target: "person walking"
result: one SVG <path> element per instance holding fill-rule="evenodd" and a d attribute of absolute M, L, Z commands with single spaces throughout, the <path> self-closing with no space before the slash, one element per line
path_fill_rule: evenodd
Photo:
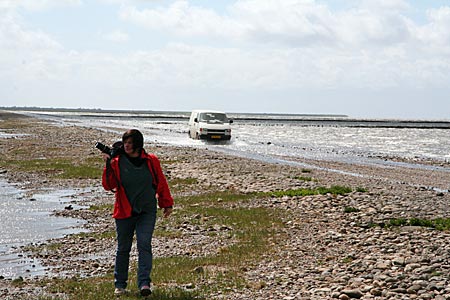
<path fill-rule="evenodd" d="M 163 216 L 168 217 L 172 213 L 174 201 L 162 170 L 160 162 L 156 155 L 146 152 L 143 147 L 144 137 L 138 129 L 130 129 L 125 132 L 122 137 L 123 148 L 113 158 L 108 154 L 102 154 L 106 164 L 103 170 L 102 183 L 104 190 L 115 192 L 115 199 L 113 215 L 116 224 L 117 244 L 114 273 L 115 295 L 125 294 L 127 285 L 130 253 L 135 232 L 137 241 L 138 257 L 137 283 L 141 296 L 147 296 L 152 293 L 150 276 L 153 258 L 151 242 L 156 221 L 157 205 L 163 210 Z"/>

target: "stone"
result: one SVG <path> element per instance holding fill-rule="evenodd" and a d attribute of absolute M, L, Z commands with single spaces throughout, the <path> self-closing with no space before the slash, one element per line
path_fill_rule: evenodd
<path fill-rule="evenodd" d="M 341 292 L 351 298 L 355 298 L 358 299 L 362 297 L 363 295 L 363 294 L 360 290 L 356 289 L 344 289 L 346 290 L 342 290 Z"/>

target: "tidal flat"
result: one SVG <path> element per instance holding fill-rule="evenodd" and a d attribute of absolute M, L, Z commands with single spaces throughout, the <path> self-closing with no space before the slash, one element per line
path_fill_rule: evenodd
<path fill-rule="evenodd" d="M 450 299 L 450 232 L 446 225 L 450 216 L 449 173 L 443 168 L 416 169 L 405 167 L 384 167 L 338 162 L 298 159 L 303 163 L 322 167 L 309 170 L 299 166 L 265 162 L 202 149 L 154 144 L 145 144 L 147 151 L 158 154 L 175 198 L 175 209 L 172 218 L 158 220 L 153 246 L 155 261 L 152 277 L 155 291 L 153 299 Z M 29 198 L 48 189 L 75 190 L 79 192 L 72 202 L 53 214 L 83 220 L 82 232 L 44 241 L 24 244 L 18 251 L 38 262 L 48 271 L 45 276 L 9 278 L 0 274 L 0 299 L 106 299 L 113 296 L 113 270 L 115 246 L 114 222 L 111 216 L 114 195 L 102 190 L 100 177 L 103 166 L 99 151 L 92 146 L 99 140 L 112 143 L 120 137 L 113 133 L 85 127 L 67 126 L 14 113 L 0 112 L 0 130 L 9 136 L 0 140 L 0 168 L 3 178 L 24 191 Z M 127 299 L 139 299 L 133 270 Z M 441 220 L 442 227 L 431 226 Z"/>

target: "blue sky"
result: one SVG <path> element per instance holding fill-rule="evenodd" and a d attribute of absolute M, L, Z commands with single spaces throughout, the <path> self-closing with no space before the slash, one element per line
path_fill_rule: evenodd
<path fill-rule="evenodd" d="M 421 119 L 450 119 L 450 1 L 362 0 L 251 0 L 229 1 L 85 0 L 0 0 L 0 106 L 25 106 L 186 111 L 198 108 L 206 108 L 231 112 L 264 112 L 312 114 L 345 114 L 355 117 Z"/>

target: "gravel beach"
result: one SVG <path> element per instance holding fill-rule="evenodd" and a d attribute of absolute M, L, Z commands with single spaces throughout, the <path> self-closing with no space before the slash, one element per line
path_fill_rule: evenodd
<path fill-rule="evenodd" d="M 283 225 L 276 234 L 280 237 L 272 246 L 272 251 L 249 266 L 243 266 L 246 286 L 238 290 L 225 290 L 208 296 L 209 299 L 418 299 L 450 299 L 450 233 L 421 226 L 382 227 L 392 219 L 425 219 L 450 218 L 450 179 L 449 164 L 444 162 L 395 160 L 406 163 L 396 167 L 359 165 L 325 161 L 298 160 L 315 168 L 310 169 L 280 164 L 273 164 L 201 149 L 150 144 L 144 147 L 157 155 L 161 160 L 169 182 L 175 183 L 185 178 L 196 178 L 197 184 L 188 188 L 174 189 L 175 213 L 184 209 L 175 205 L 177 196 L 204 191 L 211 188 L 245 193 L 264 192 L 338 185 L 352 188 L 353 192 L 342 195 L 327 195 L 268 197 L 234 207 L 238 209 L 248 206 L 273 208 L 281 212 Z M 54 279 L 77 275 L 89 277 L 103 275 L 113 267 L 115 242 L 114 236 L 98 238 L 101 234 L 115 229 L 111 211 L 88 209 L 113 203 L 113 195 L 102 190 L 100 178 L 88 179 L 66 179 L 40 172 L 25 172 L 5 164 L 0 166 L 0 175 L 10 182 L 19 184 L 29 199 L 35 193 L 49 189 L 76 189 L 73 205 L 81 205 L 87 209 L 72 209 L 70 205 L 54 214 L 87 220 L 84 226 L 91 234 L 70 236 L 55 240 L 44 241 L 38 245 L 27 245 L 20 249 L 24 255 L 38 258 L 48 271 L 43 277 L 50 279 L 47 284 L 36 285 L 33 277 L 7 278 L 0 274 L 0 299 L 34 299 L 38 296 L 65 299 L 63 294 L 48 294 L 48 287 Z M 0 131 L 17 135 L 0 140 L 2 161 L 35 159 L 74 158 L 79 162 L 90 162 L 93 167 L 102 168 L 99 152 L 93 148 L 95 141 L 115 142 L 119 135 L 99 130 L 74 126 L 62 127 L 47 121 L 0 111 Z M 155 256 L 162 257 L 169 255 L 190 256 L 203 256 L 233 241 L 222 239 L 220 233 L 213 238 L 202 229 L 187 223 L 177 229 L 181 234 L 175 238 L 155 237 L 153 247 Z M 422 163 L 427 168 L 412 168 L 408 164 Z M 157 226 L 171 226 L 167 221 L 160 221 Z M 298 180 L 302 173 L 312 180 Z M 62 245 L 56 249 L 47 246 L 55 243 Z M 18 285 L 17 279 L 26 283 Z"/>

